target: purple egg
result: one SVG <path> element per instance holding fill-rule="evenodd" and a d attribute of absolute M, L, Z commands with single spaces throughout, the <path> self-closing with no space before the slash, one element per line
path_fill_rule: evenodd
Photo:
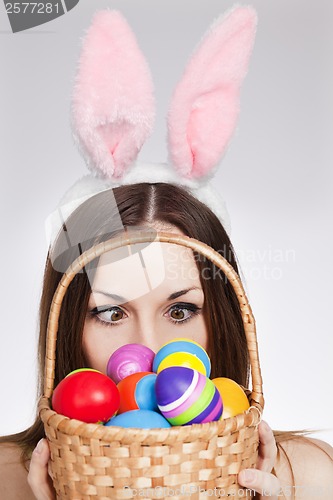
<path fill-rule="evenodd" d="M 219 420 L 222 414 L 223 404 L 219 391 L 212 381 L 206 376 L 194 369 L 180 366 L 174 366 L 163 369 L 157 376 L 155 388 L 157 403 L 160 411 L 171 425 L 187 425 L 199 423 L 204 423 Z"/>
<path fill-rule="evenodd" d="M 132 343 L 134 344 L 127 344 L 117 349 L 110 357 L 107 364 L 107 375 L 116 383 L 128 376 L 134 373 L 145 371 L 150 372 L 152 371 L 152 366 L 155 354 L 151 349 L 141 344 Z"/>
<path fill-rule="evenodd" d="M 193 371 L 193 378 L 191 382 L 192 387 L 194 384 L 193 390 L 186 398 L 173 409 L 168 411 L 164 411 L 164 416 L 167 418 L 172 418 L 177 417 L 184 412 L 191 406 L 195 404 L 199 398 L 206 385 L 206 376 L 199 376 L 198 372 Z M 185 389 L 190 389 L 190 386 L 187 388 Z"/>
<path fill-rule="evenodd" d="M 156 381 L 155 388 L 158 404 L 161 406 L 165 406 L 182 397 L 186 390 L 190 387 L 194 377 L 194 369 L 186 368 L 179 366 L 175 366 L 173 367 L 169 367 L 161 371 L 158 375 Z M 177 380 L 177 383 L 172 382 Z"/>
<path fill-rule="evenodd" d="M 187 422 L 187 424 L 202 423 L 219 420 L 222 414 L 223 406 L 220 402 L 221 397 L 218 390 L 216 390 L 213 397 L 212 401 L 210 403 L 201 413 L 191 420 Z"/>

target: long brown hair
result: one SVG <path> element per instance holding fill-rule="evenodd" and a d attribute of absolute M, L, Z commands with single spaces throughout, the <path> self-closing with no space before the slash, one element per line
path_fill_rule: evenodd
<path fill-rule="evenodd" d="M 167 226 L 175 226 L 186 235 L 206 243 L 224 256 L 238 273 L 238 268 L 234 251 L 230 240 L 220 221 L 209 208 L 194 197 L 184 188 L 164 183 L 140 183 L 115 188 L 100 193 L 87 200 L 73 213 L 66 223 L 71 229 L 73 241 L 80 242 L 80 251 L 85 250 L 96 242 L 108 239 L 113 234 L 109 227 L 113 227 L 119 211 L 123 227 L 150 226 L 160 223 Z M 239 303 L 232 287 L 222 272 L 218 273 L 211 262 L 196 256 L 195 260 L 200 272 L 205 266 L 205 280 L 201 271 L 200 277 L 205 297 L 204 313 L 208 334 L 208 350 L 212 365 L 211 378 L 222 376 L 231 378 L 243 386 L 248 388 L 249 376 L 249 362 L 247 345 Z M 88 301 L 91 289 L 87 273 L 79 273 L 74 279 L 66 293 L 60 313 L 56 357 L 55 386 L 71 371 L 77 368 L 88 366 L 82 347 L 82 335 Z M 62 275 L 61 269 L 66 270 L 77 254 L 77 245 L 70 246 L 63 252 L 67 227 L 65 227 L 55 244 L 53 255 L 58 255 L 56 260 L 51 259 L 49 252 L 46 261 L 40 309 L 40 331 L 38 347 L 39 374 L 38 389 L 38 399 L 43 393 L 47 322 L 52 298 Z M 37 414 L 35 422 L 27 429 L 22 432 L 0 438 L 0 442 L 14 442 L 22 447 L 21 462 L 25 465 L 40 438 L 44 437 L 44 428 Z"/>

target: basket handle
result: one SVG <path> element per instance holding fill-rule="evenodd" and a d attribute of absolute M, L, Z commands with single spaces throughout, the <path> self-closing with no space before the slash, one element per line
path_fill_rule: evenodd
<path fill-rule="evenodd" d="M 264 401 L 262 387 L 262 379 L 259 358 L 255 322 L 254 317 L 239 276 L 226 259 L 208 245 L 193 238 L 168 232 L 148 232 L 140 230 L 124 233 L 92 247 L 80 255 L 69 267 L 62 277 L 55 292 L 51 305 L 47 328 L 45 373 L 44 384 L 44 396 L 50 398 L 54 388 L 55 362 L 57 334 L 60 311 L 64 296 L 69 285 L 77 273 L 93 260 L 105 253 L 123 246 L 151 242 L 163 242 L 175 244 L 187 247 L 206 257 L 222 270 L 233 287 L 240 305 L 249 353 L 252 381 L 252 391 L 250 397 L 250 404 L 262 412 L 264 407 Z"/>

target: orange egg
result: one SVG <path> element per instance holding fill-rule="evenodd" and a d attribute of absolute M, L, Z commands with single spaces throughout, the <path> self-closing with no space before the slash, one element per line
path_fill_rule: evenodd
<path fill-rule="evenodd" d="M 222 414 L 221 419 L 229 418 L 242 413 L 247 410 L 250 406 L 248 399 L 245 393 L 241 387 L 234 381 L 228 378 L 223 377 L 219 377 L 212 380 L 217 388 L 221 396 L 223 404 L 223 410 Z"/>

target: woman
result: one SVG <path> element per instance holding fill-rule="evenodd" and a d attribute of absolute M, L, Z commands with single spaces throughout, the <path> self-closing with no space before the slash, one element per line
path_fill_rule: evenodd
<path fill-rule="evenodd" d="M 112 189 L 97 185 L 97 194 L 80 204 L 67 221 L 47 258 L 40 314 L 39 365 L 39 395 L 43 388 L 46 326 L 52 297 L 63 272 L 82 250 L 125 229 L 140 226 L 184 234 L 207 244 L 222 254 L 237 271 L 237 263 L 227 232 L 227 216 L 206 183 L 224 153 L 235 126 L 239 105 L 239 89 L 247 70 L 256 27 L 256 15 L 250 7 L 233 9 L 217 22 L 198 48 L 175 92 L 168 117 L 170 159 L 175 170 L 173 175 L 165 174 L 158 165 L 146 168 L 146 179 L 142 178 L 142 166 L 138 166 L 136 180 L 129 170 L 152 128 L 154 109 L 151 80 L 148 68 L 129 28 L 120 14 L 107 11 L 98 14 L 86 37 L 73 98 L 73 126 L 82 151 L 95 174 L 110 182 Z M 125 281 L 121 272 L 113 283 L 116 268 L 121 269 L 121 258 L 115 256 L 109 267 L 102 258 L 96 267 L 90 264 L 85 272 L 76 276 L 65 297 L 61 312 L 57 343 L 55 385 L 75 368 L 89 366 L 105 371 L 105 362 L 113 350 L 123 343 L 141 341 L 156 350 L 165 340 L 180 336 L 196 339 L 206 347 L 211 357 L 212 377 L 226 376 L 247 387 L 249 371 L 248 353 L 238 301 L 230 284 L 211 265 L 189 252 L 174 249 L 162 252 L 165 274 L 152 290 L 132 292 L 139 279 Z M 332 499 L 332 449 L 327 444 L 289 433 L 273 432 L 264 421 L 259 426 L 260 442 L 257 469 L 239 474 L 238 482 L 272 499 L 284 492 L 286 498 L 292 494 L 304 500 L 320 494 L 322 499 Z M 0 482 L 4 499 L 49 500 L 55 498 L 48 472 L 49 452 L 45 438 L 35 447 L 44 434 L 42 422 L 37 418 L 28 430 L 1 439 Z M 111 292 L 124 298 L 110 301 Z M 79 187 L 82 197 L 86 187 L 84 181 Z M 157 264 L 158 252 L 148 265 Z M 176 276 L 168 271 L 170 264 Z M 123 335 L 110 335 L 114 331 Z"/>
<path fill-rule="evenodd" d="M 127 282 L 119 271 L 124 254 L 107 261 L 100 259 L 98 265 L 90 265 L 86 273 L 78 274 L 67 291 L 61 313 L 58 335 L 55 385 L 74 368 L 89 366 L 105 372 L 106 361 L 114 349 L 129 342 L 142 342 L 156 350 L 165 342 L 179 336 L 196 340 L 208 349 L 212 364 L 212 377 L 223 376 L 232 378 L 244 386 L 248 386 L 249 361 L 242 320 L 236 296 L 231 286 L 222 275 L 215 272 L 210 261 L 204 261 L 182 247 L 163 243 L 163 258 L 165 273 L 157 286 L 147 293 L 144 289 L 134 290 L 130 284 L 139 280 L 139 268 L 131 267 Z M 87 200 L 71 216 L 69 226 L 76 229 L 76 241 L 86 248 L 99 241 L 109 239 L 114 220 L 114 196 L 124 228 L 142 227 L 182 234 L 202 241 L 221 253 L 237 272 L 237 264 L 231 243 L 223 227 L 213 212 L 183 188 L 163 183 L 140 183 L 105 191 Z M 252 480 L 242 472 L 239 476 L 240 484 L 272 498 L 282 493 L 287 498 L 296 493 L 299 499 L 321 498 L 329 500 L 332 496 L 332 448 L 324 442 L 303 437 L 297 434 L 273 432 L 265 422 L 261 422 L 258 466 Z M 48 472 L 49 451 L 45 438 L 36 446 L 45 433 L 37 416 L 35 422 L 29 429 L 16 435 L 2 438 L 0 478 L 6 500 L 18 498 L 48 500 L 56 498 Z M 63 252 L 63 231 L 47 258 L 40 312 L 39 368 L 40 380 L 39 394 L 43 389 L 46 324 L 52 297 L 62 274 L 60 268 L 66 269 L 76 255 L 75 245 Z M 153 272 L 160 263 L 160 253 L 156 250 L 147 266 Z M 111 299 L 99 292 L 113 292 L 131 299 L 127 302 Z M 189 292 L 170 301 L 166 299 L 172 292 L 193 288 Z"/>

